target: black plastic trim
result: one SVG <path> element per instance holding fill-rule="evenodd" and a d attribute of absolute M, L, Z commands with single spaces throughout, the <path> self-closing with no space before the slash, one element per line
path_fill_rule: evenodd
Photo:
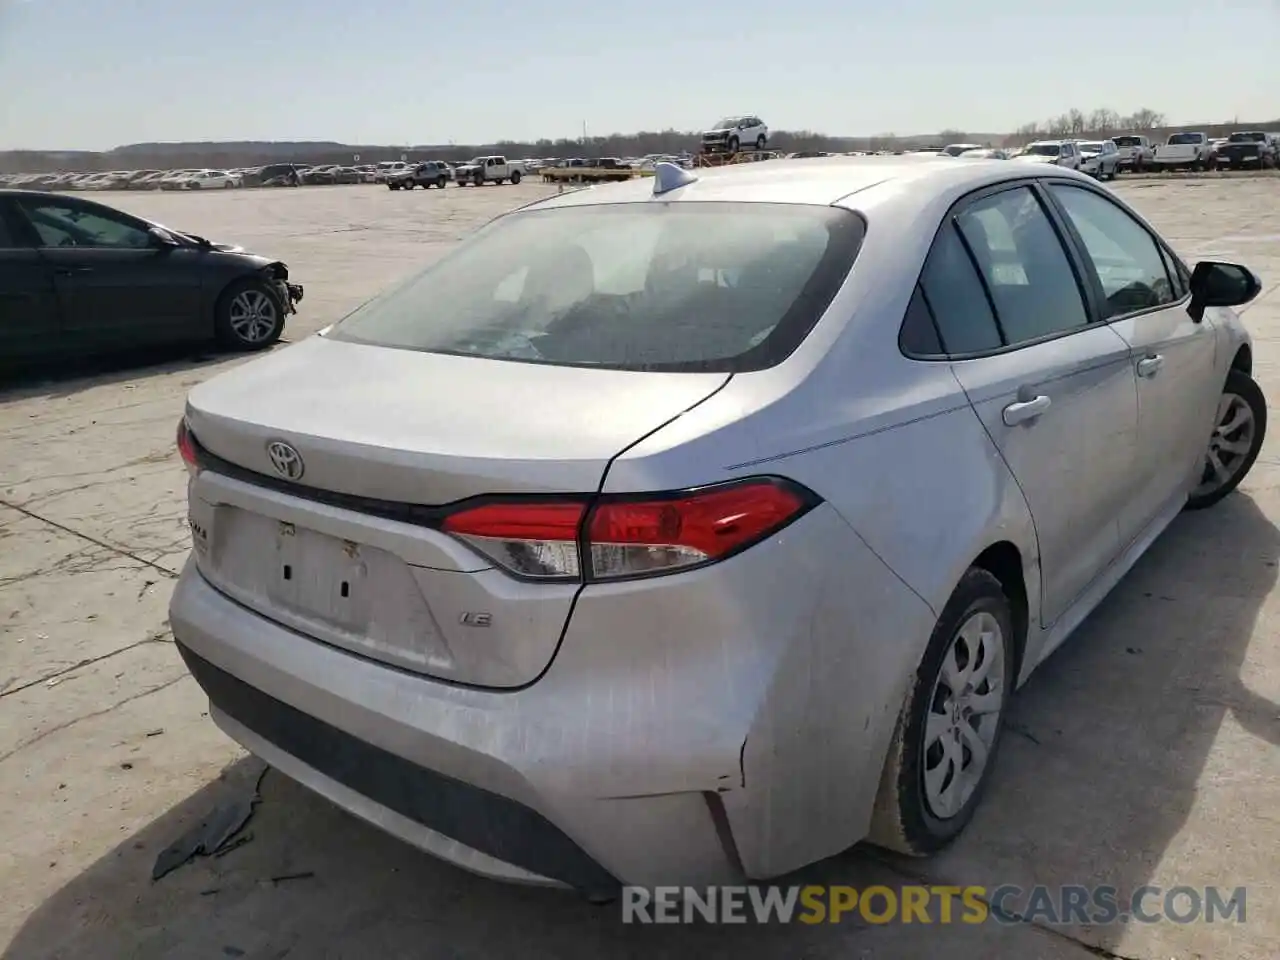
<path fill-rule="evenodd" d="M 332 780 L 421 825 L 497 859 L 591 894 L 615 890 L 622 884 L 542 814 L 514 800 L 423 767 L 355 737 L 270 696 L 208 662 L 178 641 L 176 645 L 186 665 L 214 707 L 278 748 Z"/>

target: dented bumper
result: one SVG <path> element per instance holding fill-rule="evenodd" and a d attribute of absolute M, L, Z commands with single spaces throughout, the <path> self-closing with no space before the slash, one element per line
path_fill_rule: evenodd
<path fill-rule="evenodd" d="M 820 505 L 771 540 L 722 563 L 676 576 L 582 587 L 555 656 L 543 675 L 522 688 L 494 691 L 431 680 L 310 639 L 248 609 L 221 593 L 189 562 L 171 599 L 170 622 L 180 650 L 209 699 L 214 722 L 249 750 L 345 809 L 420 848 L 474 872 L 507 880 L 597 891 L 620 884 L 711 884 L 774 876 L 845 849 L 865 835 L 884 757 L 908 679 L 932 627 L 934 614 L 857 539 L 830 505 Z"/>

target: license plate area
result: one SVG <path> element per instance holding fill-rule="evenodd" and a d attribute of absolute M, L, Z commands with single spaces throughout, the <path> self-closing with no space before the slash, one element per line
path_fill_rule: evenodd
<path fill-rule="evenodd" d="M 388 551 L 227 505 L 217 506 L 208 565 L 215 584 L 238 601 L 268 617 L 309 635 L 372 657 L 419 670 L 448 671 L 455 663 L 409 565 Z"/>

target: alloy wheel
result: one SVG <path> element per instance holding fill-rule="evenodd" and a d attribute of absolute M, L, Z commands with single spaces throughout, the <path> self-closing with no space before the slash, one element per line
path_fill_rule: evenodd
<path fill-rule="evenodd" d="M 1210 439 L 1200 483 L 1192 496 L 1203 497 L 1232 482 L 1247 462 L 1256 429 L 1256 421 L 1251 407 L 1245 399 L 1235 393 L 1227 392 L 1222 395 L 1218 406 L 1214 429 Z"/>
<path fill-rule="evenodd" d="M 237 294 L 230 304 L 229 317 L 229 326 L 245 344 L 252 345 L 260 344 L 268 339 L 274 331 L 278 315 L 278 307 L 269 295 L 260 290 L 248 289 Z"/>
<path fill-rule="evenodd" d="M 945 655 L 929 701 L 929 710 L 924 726 L 921 770 L 926 804 L 934 817 L 944 821 L 960 813 L 981 782 L 997 737 L 1005 700 L 1005 672 L 1006 638 L 999 622 L 990 612 L 980 611 L 969 617 L 955 634 Z"/>

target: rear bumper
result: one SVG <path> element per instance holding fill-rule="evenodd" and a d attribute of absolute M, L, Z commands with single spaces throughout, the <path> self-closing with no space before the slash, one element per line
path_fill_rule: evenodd
<path fill-rule="evenodd" d="M 210 700 L 210 716 L 228 735 L 278 769 L 355 815 L 417 847 L 472 872 L 502 880 L 596 892 L 616 888 L 620 883 L 723 882 L 742 878 L 729 850 L 722 842 L 706 792 L 695 788 L 641 797 L 590 786 L 585 781 L 608 781 L 611 767 L 626 766 L 628 755 L 645 748 L 619 735 L 612 753 L 593 748 L 592 727 L 617 727 L 622 718 L 602 712 L 591 718 L 577 705 L 565 704 L 568 714 L 529 691 L 501 693 L 465 689 L 416 676 L 321 644 L 261 618 L 217 592 L 188 564 L 171 604 L 171 623 L 184 661 Z M 737 777 L 738 752 L 730 748 L 719 765 Z M 672 770 L 651 769 L 650 784 L 671 779 Z"/>
<path fill-rule="evenodd" d="M 359 817 L 467 870 L 502 879 L 594 890 L 610 884 L 709 884 L 775 876 L 841 851 L 864 837 L 898 708 L 933 625 L 933 612 L 897 579 L 828 505 L 819 506 L 768 542 L 712 567 L 669 578 L 584 587 L 554 659 L 540 680 L 520 689 L 488 690 L 443 683 L 318 642 L 252 612 L 214 589 L 189 562 L 169 606 L 172 631 L 220 726 L 252 752 Z"/>

